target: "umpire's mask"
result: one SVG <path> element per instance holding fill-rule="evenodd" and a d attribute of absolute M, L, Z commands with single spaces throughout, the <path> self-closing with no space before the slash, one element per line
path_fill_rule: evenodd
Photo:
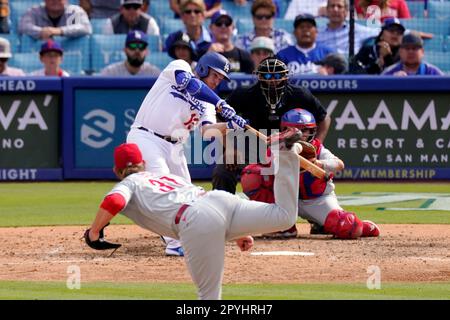
<path fill-rule="evenodd" d="M 259 84 L 265 97 L 267 103 L 273 112 L 274 113 L 285 91 L 285 88 L 287 84 L 289 71 L 285 63 L 275 58 L 270 57 L 263 60 L 258 67 L 255 73 L 258 77 Z"/>

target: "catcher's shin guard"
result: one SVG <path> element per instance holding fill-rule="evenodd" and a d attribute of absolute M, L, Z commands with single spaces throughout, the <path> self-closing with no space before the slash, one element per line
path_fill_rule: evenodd
<path fill-rule="evenodd" d="M 328 214 L 324 224 L 324 230 L 329 233 L 333 234 L 336 238 L 343 239 L 355 239 L 361 236 L 363 231 L 363 223 L 354 213 L 348 212 L 342 210 L 334 209 Z"/>

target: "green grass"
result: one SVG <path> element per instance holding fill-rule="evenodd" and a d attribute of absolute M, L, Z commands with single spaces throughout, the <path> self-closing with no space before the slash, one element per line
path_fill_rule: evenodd
<path fill-rule="evenodd" d="M 90 224 L 104 195 L 110 190 L 115 182 L 108 182 L 20 183 L 0 183 L 0 227 L 53 225 L 86 225 Z M 378 206 L 361 206 L 357 207 L 349 206 L 344 208 L 355 212 L 363 219 L 370 219 L 380 223 L 413 223 L 450 224 L 450 211 L 395 211 L 397 212 L 376 210 Z M 355 194 L 359 192 L 409 192 L 450 193 L 450 183 L 372 183 L 350 182 L 336 182 L 337 195 L 344 195 Z M 120 215 L 113 220 L 113 224 L 129 224 L 133 222 Z M 207 189 L 211 188 L 211 182 L 195 182 Z M 407 207 L 414 203 L 396 203 L 397 207 Z M 237 191 L 241 191 L 240 186 Z"/>
<path fill-rule="evenodd" d="M 391 300 L 408 299 L 450 299 L 450 282 L 442 283 L 382 283 L 380 290 L 370 290 L 363 284 L 251 284 L 223 285 L 223 298 L 231 300 L 251 299 L 262 300 L 345 299 L 353 300 L 360 299 L 387 299 Z M 190 284 L 177 284 L 119 283 L 105 282 L 81 283 L 81 289 L 68 289 L 65 282 L 33 282 L 11 281 L 0 281 L 0 300 L 9 299 L 114 299 L 146 299 L 189 300 L 197 299 L 194 286 Z"/>

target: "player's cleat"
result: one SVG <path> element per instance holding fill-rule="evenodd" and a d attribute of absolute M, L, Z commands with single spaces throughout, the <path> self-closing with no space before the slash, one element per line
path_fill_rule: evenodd
<path fill-rule="evenodd" d="M 289 229 L 282 231 L 275 232 L 271 233 L 264 234 L 261 236 L 268 238 L 277 239 L 281 239 L 296 238 L 298 233 L 297 230 L 296 226 L 294 225 Z"/>
<path fill-rule="evenodd" d="M 324 229 L 324 227 L 316 223 L 311 223 L 310 234 L 313 235 L 322 235 L 329 234 Z"/>
<path fill-rule="evenodd" d="M 166 247 L 165 252 L 166 256 L 184 256 L 184 251 L 182 247 L 172 248 Z"/>
<path fill-rule="evenodd" d="M 380 234 L 380 230 L 378 226 L 373 222 L 369 220 L 363 220 L 363 231 L 361 237 L 378 237 Z"/>

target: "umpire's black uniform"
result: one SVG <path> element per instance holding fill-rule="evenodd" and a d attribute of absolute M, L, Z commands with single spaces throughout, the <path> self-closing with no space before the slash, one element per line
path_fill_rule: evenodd
<path fill-rule="evenodd" d="M 254 85 L 248 88 L 239 88 L 232 92 L 227 99 L 228 104 L 232 106 L 240 116 L 249 121 L 249 125 L 258 130 L 266 129 L 269 133 L 271 129 L 280 129 L 281 118 L 284 113 L 295 108 L 302 108 L 307 110 L 313 114 L 318 124 L 325 119 L 327 112 L 318 99 L 314 97 L 308 89 L 301 87 L 287 84 L 285 88 L 284 94 L 274 114 L 270 112 L 268 105 L 258 82 Z M 213 171 L 213 175 L 212 179 L 213 189 L 224 190 L 235 194 L 239 174 L 242 169 L 242 165 L 234 170 L 228 170 L 224 164 L 218 164 Z"/>

